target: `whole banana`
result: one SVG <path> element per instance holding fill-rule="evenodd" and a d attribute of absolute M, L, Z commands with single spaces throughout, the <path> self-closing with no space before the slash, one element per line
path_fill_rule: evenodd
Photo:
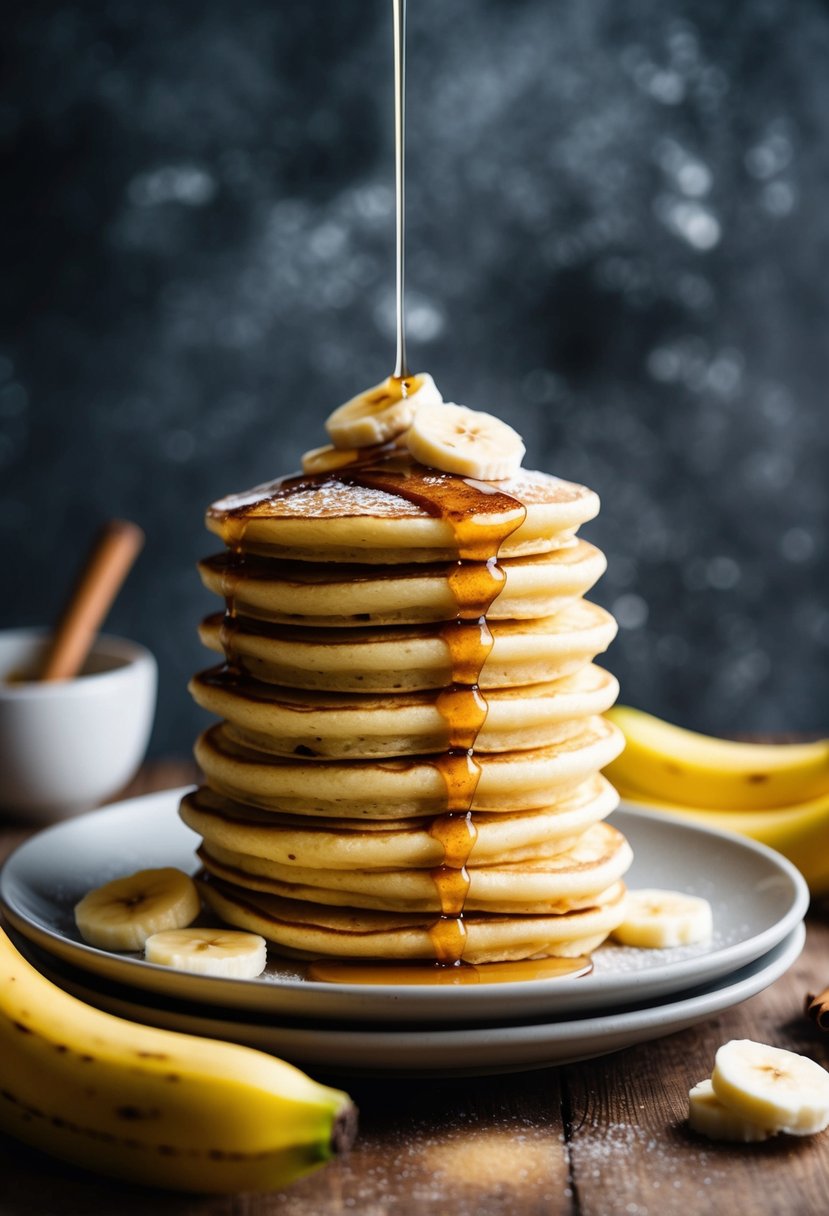
<path fill-rule="evenodd" d="M 663 810 L 706 826 L 743 834 L 781 852 L 802 872 L 815 896 L 829 895 L 829 740 L 803 744 L 755 744 L 718 739 L 692 733 L 634 709 L 618 705 L 605 715 L 621 728 L 627 741 L 624 753 L 604 770 L 624 799 Z"/>
<path fill-rule="evenodd" d="M 349 1147 L 356 1128 L 356 1111 L 347 1094 L 316 1083 L 295 1067 L 258 1051 L 231 1044 L 145 1027 L 94 1009 L 55 986 L 29 964 L 0 929 L 0 1129 L 52 1155 L 97 1172 L 153 1186 L 206 1193 L 277 1190 L 325 1161 L 336 1149 Z"/>
<path fill-rule="evenodd" d="M 760 810 L 791 806 L 829 795 L 829 738 L 812 743 L 764 744 L 719 739 L 689 731 L 631 707 L 616 706 L 605 715 L 625 733 L 625 752 L 605 770 L 608 779 L 618 787 L 638 790 L 654 799 L 700 808 L 739 810 Z"/>
<path fill-rule="evenodd" d="M 780 852 L 798 868 L 806 880 L 813 895 L 822 897 L 829 894 L 829 795 L 797 805 L 768 810 L 746 811 L 690 807 L 653 798 L 633 788 L 618 785 L 618 793 L 627 801 L 666 811 L 673 815 L 702 825 L 745 835 Z"/>

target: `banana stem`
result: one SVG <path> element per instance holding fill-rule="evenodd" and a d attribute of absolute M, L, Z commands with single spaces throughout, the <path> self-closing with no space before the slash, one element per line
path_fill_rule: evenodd
<path fill-rule="evenodd" d="M 347 1153 L 353 1146 L 358 1130 L 358 1109 L 353 1103 L 347 1103 L 339 1112 L 335 1118 L 332 1127 L 330 1145 L 332 1153 L 337 1154 Z"/>

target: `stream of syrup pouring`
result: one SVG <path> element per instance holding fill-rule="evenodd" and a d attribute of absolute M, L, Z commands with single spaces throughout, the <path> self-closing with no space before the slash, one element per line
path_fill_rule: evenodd
<path fill-rule="evenodd" d="M 447 576 L 457 606 L 455 619 L 435 627 L 449 650 L 452 682 L 438 694 L 436 704 L 447 725 L 448 749 L 430 761 L 440 772 L 446 787 L 446 811 L 433 819 L 428 830 L 443 849 L 443 862 L 431 871 L 441 913 L 428 930 L 436 965 L 320 960 L 307 966 L 309 980 L 372 984 L 456 984 L 548 979 L 586 974 L 593 968 L 589 958 L 545 958 L 502 963 L 467 964 L 462 961 L 466 940 L 464 910 L 470 882 L 467 866 L 477 835 L 472 809 L 481 770 L 473 752 L 487 714 L 487 702 L 479 687 L 479 678 L 494 641 L 486 616 L 507 578 L 497 559 L 503 543 L 526 519 L 526 508 L 515 498 L 491 484 L 440 474 L 418 465 L 391 443 L 382 447 L 364 449 L 353 462 L 328 472 L 281 478 L 262 489 L 262 498 L 221 512 L 225 533 L 239 565 L 243 564 L 242 544 L 248 513 L 261 516 L 263 506 L 311 488 L 337 482 L 381 490 L 414 503 L 452 527 L 457 557 Z M 395 372 L 383 388 L 366 395 L 366 404 L 379 410 L 420 387 L 407 365 L 404 298 L 405 254 L 405 80 L 406 0 L 392 0 L 394 16 L 397 348 Z M 231 664 L 235 614 L 235 580 L 232 568 L 223 576 L 227 610 L 221 637 Z"/>

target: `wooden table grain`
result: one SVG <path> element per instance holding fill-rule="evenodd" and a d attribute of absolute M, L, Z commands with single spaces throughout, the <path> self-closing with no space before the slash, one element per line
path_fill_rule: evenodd
<path fill-rule="evenodd" d="M 822 1036 L 803 1014 L 804 993 L 829 984 L 829 917 L 819 908 L 809 915 L 806 949 L 790 971 L 762 994 L 691 1029 L 595 1061 L 498 1077 L 412 1081 L 355 1080 L 348 1086 L 360 1109 L 360 1134 L 350 1154 L 280 1193 L 209 1198 L 143 1191 L 81 1172 L 0 1136 L 0 1216 L 202 1216 L 735 1216 L 742 1212 L 775 1216 L 826 1216 L 829 1211 L 829 1132 L 803 1139 L 781 1137 L 764 1144 L 734 1147 L 706 1141 L 688 1132 L 685 1123 L 688 1087 L 710 1073 L 716 1047 L 730 1038 L 752 1038 L 803 1052 L 829 1068 L 829 1036 Z M 129 793 L 140 793 L 187 783 L 193 772 L 185 763 L 147 766 Z M 25 836 L 25 830 L 0 823 L 0 859 Z"/>

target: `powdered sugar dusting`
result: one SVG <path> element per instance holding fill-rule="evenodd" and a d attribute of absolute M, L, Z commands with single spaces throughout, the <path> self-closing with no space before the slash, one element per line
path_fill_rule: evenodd
<path fill-rule="evenodd" d="M 380 489 L 332 481 L 317 488 L 309 489 L 275 503 L 268 503 L 262 514 L 292 516 L 321 517 L 378 516 L 386 518 L 408 517 L 415 518 L 427 515 L 423 508 L 401 497 Z"/>
<path fill-rule="evenodd" d="M 594 975 L 604 976 L 647 972 L 701 957 L 742 940 L 741 933 L 736 929 L 726 935 L 716 931 L 710 941 L 702 944 L 654 949 L 639 948 L 619 945 L 611 941 L 606 943 L 598 950 L 593 953 Z"/>
<path fill-rule="evenodd" d="M 228 495 L 212 504 L 209 512 L 215 516 L 242 511 L 249 517 L 297 517 L 320 518 L 364 516 L 387 518 L 430 518 L 424 507 L 388 491 L 341 481 L 333 475 L 321 484 L 298 488 L 286 496 L 281 493 L 282 480 L 265 483 L 249 490 Z M 514 477 L 493 483 L 469 481 L 484 492 L 505 492 L 525 505 L 562 505 L 583 500 L 590 509 L 586 516 L 596 513 L 592 505 L 596 497 L 593 491 L 542 472 L 520 470 Z M 436 471 L 423 477 L 424 485 L 439 486 L 448 480 L 449 475 Z"/>

